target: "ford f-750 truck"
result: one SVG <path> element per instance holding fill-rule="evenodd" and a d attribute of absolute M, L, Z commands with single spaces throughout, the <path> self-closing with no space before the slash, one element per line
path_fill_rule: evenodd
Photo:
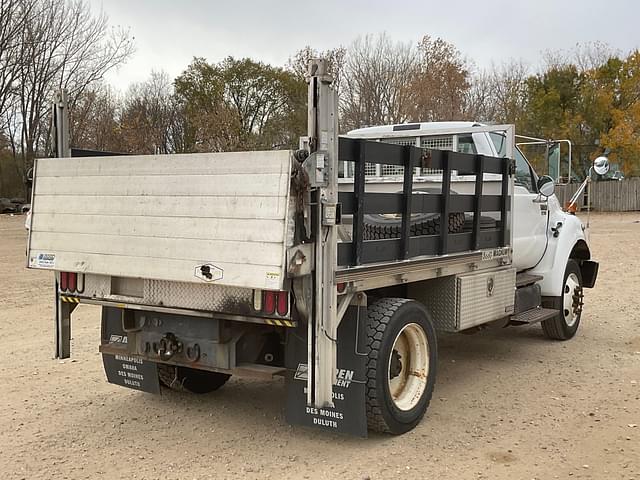
<path fill-rule="evenodd" d="M 298 150 L 170 155 L 116 156 L 69 149 L 65 103 L 56 104 L 57 158 L 38 159 L 35 166 L 27 266 L 54 271 L 56 306 L 56 357 L 70 356 L 71 314 L 79 303 L 102 306 L 101 350 L 108 382 L 157 394 L 163 386 L 202 394 L 219 388 L 233 375 L 285 376 L 287 421 L 363 436 L 370 430 L 400 434 L 413 428 L 425 414 L 433 392 L 438 365 L 436 332 L 469 332 L 488 326 L 528 325 L 539 322 L 548 338 L 565 341 L 576 334 L 583 312 L 583 289 L 595 286 L 597 271 L 580 218 L 563 210 L 553 194 L 554 182 L 548 177 L 539 178 L 515 145 L 512 125 L 487 126 L 467 123 L 407 124 L 361 129 L 339 137 L 336 93 L 321 59 L 310 65 L 308 132 Z"/>

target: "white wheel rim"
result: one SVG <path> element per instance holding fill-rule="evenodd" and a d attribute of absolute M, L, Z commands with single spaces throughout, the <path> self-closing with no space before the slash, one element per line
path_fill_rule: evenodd
<path fill-rule="evenodd" d="M 390 395 L 396 407 L 401 410 L 407 411 L 415 407 L 421 399 L 426 387 L 429 370 L 429 349 L 427 337 L 422 327 L 415 323 L 411 323 L 404 326 L 395 338 L 389 359 L 387 376 Z"/>
<path fill-rule="evenodd" d="M 567 326 L 570 327 L 574 326 L 578 319 L 578 314 L 575 302 L 575 296 L 580 292 L 576 291 L 581 287 L 577 276 L 575 273 L 571 273 L 567 278 L 564 288 L 563 295 L 563 315 Z"/>

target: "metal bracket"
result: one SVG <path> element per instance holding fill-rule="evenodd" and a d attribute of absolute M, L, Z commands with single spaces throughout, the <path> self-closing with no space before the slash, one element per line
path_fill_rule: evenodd
<path fill-rule="evenodd" d="M 56 272 L 54 279 L 55 303 L 55 311 L 56 315 L 55 322 L 55 358 L 64 359 L 69 358 L 71 354 L 70 346 L 71 340 L 71 315 L 77 306 L 77 303 L 65 301 L 59 292 L 58 275 Z"/>

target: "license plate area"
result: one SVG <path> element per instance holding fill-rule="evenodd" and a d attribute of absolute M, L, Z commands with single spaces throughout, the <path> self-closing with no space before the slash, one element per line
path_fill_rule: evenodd
<path fill-rule="evenodd" d="M 155 362 L 146 361 L 139 357 L 123 354 L 111 354 L 103 353 L 103 363 L 108 382 L 114 384 L 150 393 L 160 393 L 160 386 L 157 367 Z"/>

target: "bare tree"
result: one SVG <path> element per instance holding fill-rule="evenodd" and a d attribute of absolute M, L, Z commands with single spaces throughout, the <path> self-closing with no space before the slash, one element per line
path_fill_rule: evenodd
<path fill-rule="evenodd" d="M 522 119 L 526 107 L 527 85 L 527 80 L 529 76 L 529 69 L 527 65 L 521 61 L 513 59 L 498 66 L 493 65 L 491 74 L 493 86 L 493 91 L 492 95 L 495 106 L 495 111 L 492 120 L 501 123 L 519 123 Z"/>
<path fill-rule="evenodd" d="M 124 105 L 120 120 L 120 129 L 123 139 L 125 150 L 134 153 L 171 153 L 182 150 L 179 130 L 182 114 L 174 93 L 172 81 L 166 72 L 152 72 L 149 80 L 131 86 L 124 101 Z"/>
<path fill-rule="evenodd" d="M 605 64 L 609 59 L 619 57 L 621 54 L 620 50 L 612 47 L 607 43 L 599 41 L 576 43 L 573 48 L 566 50 L 561 49 L 555 50 L 547 50 L 542 53 L 543 61 L 542 70 L 545 71 L 555 68 L 565 67 L 569 65 L 575 65 L 578 71 L 582 73 L 598 68 Z"/>
<path fill-rule="evenodd" d="M 20 53 L 22 49 L 20 42 L 22 32 L 33 13 L 35 0 L 0 0 L 0 119 L 6 119 L 8 106 L 15 92 L 16 85 L 15 83 L 20 71 Z"/>
<path fill-rule="evenodd" d="M 350 45 L 347 52 L 342 81 L 341 110 L 343 126 L 348 129 L 371 125 L 398 123 L 404 122 L 409 118 L 411 93 L 408 87 L 417 70 L 417 57 L 415 48 L 409 43 L 393 43 L 385 33 L 375 37 L 370 35 L 359 38 Z"/>
<path fill-rule="evenodd" d="M 124 151 L 124 144 L 120 132 L 119 119 L 122 99 L 108 86 L 102 83 L 98 83 L 88 88 L 81 94 L 76 97 L 73 107 L 70 111 L 70 122 L 71 144 L 76 147 L 104 151 Z"/>
<path fill-rule="evenodd" d="M 289 58 L 286 68 L 297 76 L 302 79 L 306 78 L 310 60 L 314 58 L 322 58 L 327 60 L 328 71 L 334 78 L 334 84 L 339 91 L 340 81 L 343 75 L 346 53 L 346 49 L 341 46 L 323 51 L 316 50 L 309 46 L 305 46 L 304 48 L 295 53 L 293 57 Z"/>
<path fill-rule="evenodd" d="M 37 150 L 45 146 L 48 139 L 48 116 L 53 92 L 59 88 L 65 88 L 69 92 L 71 105 L 92 84 L 102 78 L 105 73 L 123 63 L 133 53 L 133 42 L 127 31 L 109 29 L 106 15 L 101 12 L 95 17 L 84 0 L 37 0 L 20 35 L 19 70 L 16 80 L 18 86 L 16 94 L 20 119 L 19 140 L 20 150 L 25 168 L 29 166 Z"/>
<path fill-rule="evenodd" d="M 467 120 L 488 122 L 493 121 L 496 116 L 496 103 L 493 95 L 494 91 L 494 81 L 490 71 L 483 70 L 474 74 L 470 81 L 470 86 L 465 95 L 462 112 L 462 118 Z"/>

